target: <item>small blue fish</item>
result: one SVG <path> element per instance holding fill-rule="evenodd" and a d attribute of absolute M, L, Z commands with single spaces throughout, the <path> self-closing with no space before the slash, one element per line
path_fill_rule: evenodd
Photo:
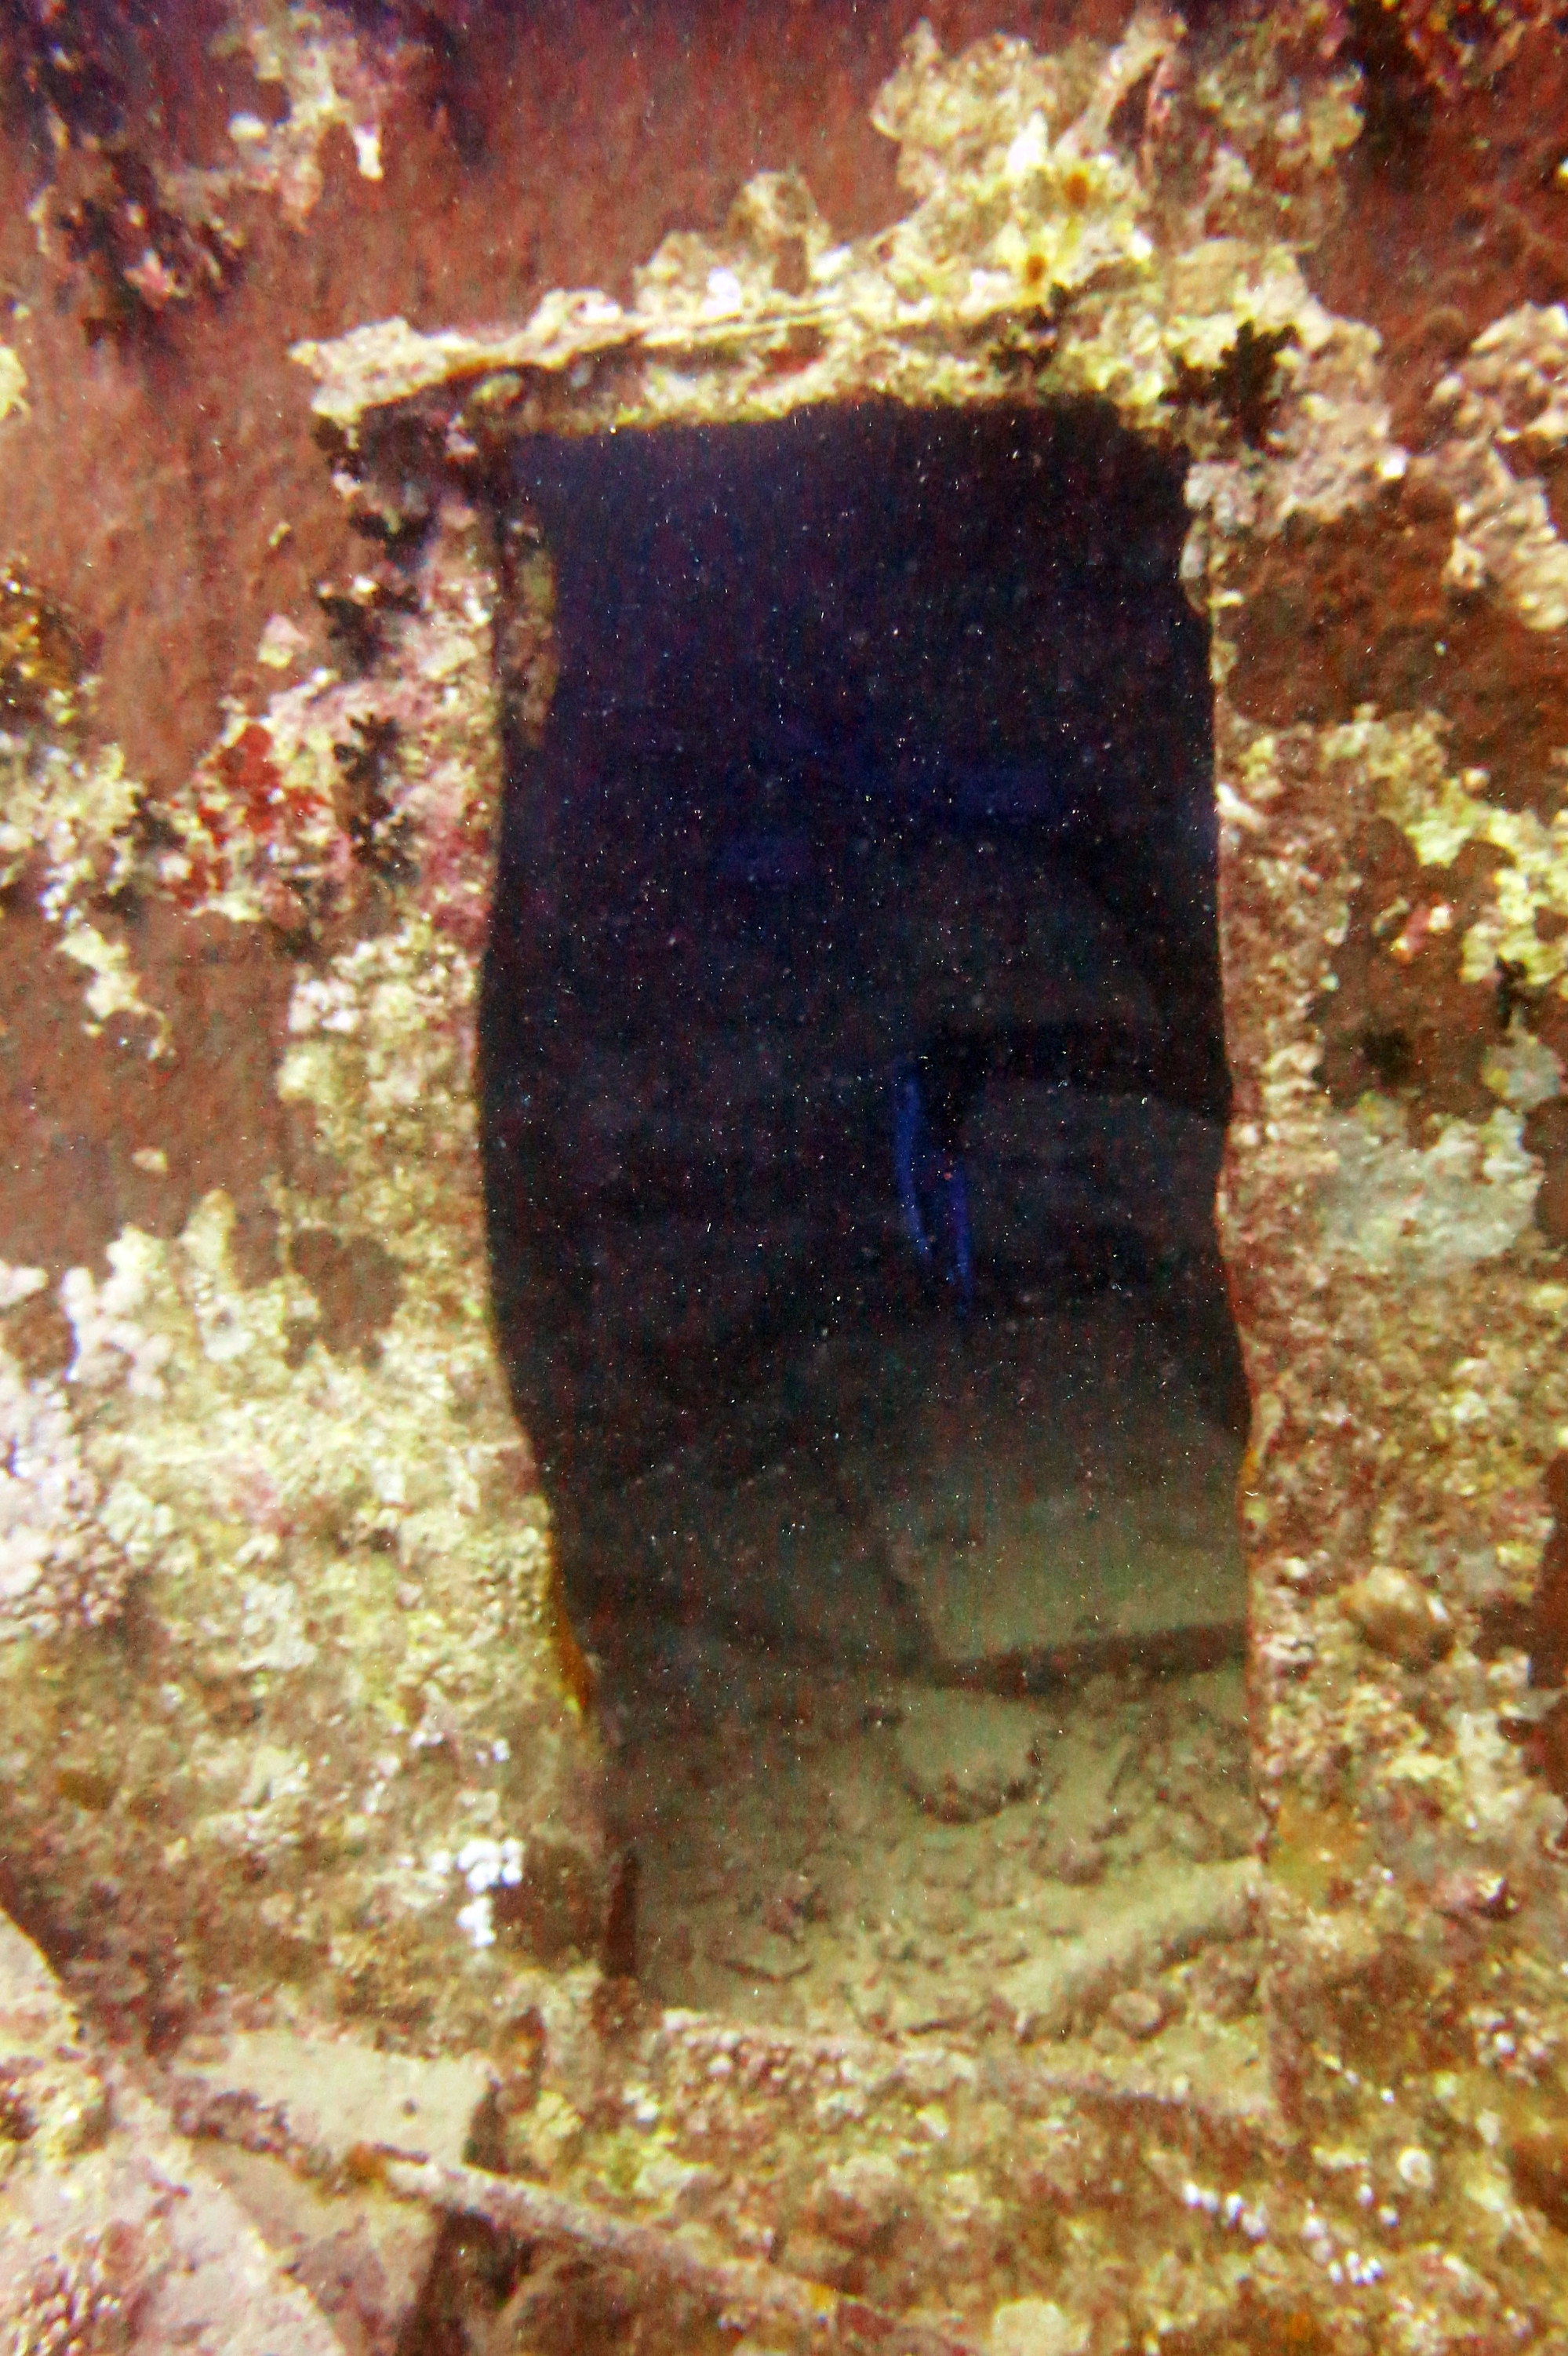
<path fill-rule="evenodd" d="M 974 1304 L 974 1256 L 965 1168 L 957 1148 L 939 1144 L 933 1134 L 920 1065 L 914 1058 L 901 1059 L 894 1071 L 894 1161 L 896 1183 L 906 1229 L 921 1260 L 928 1269 L 940 1265 L 944 1281 L 955 1290 L 965 1312 Z"/>

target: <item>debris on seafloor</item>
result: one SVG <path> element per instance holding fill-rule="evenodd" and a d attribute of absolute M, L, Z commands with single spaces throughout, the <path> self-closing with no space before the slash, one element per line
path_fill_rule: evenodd
<path fill-rule="evenodd" d="M 1031 2234 L 1099 2170 L 1127 2167 L 1132 2136 L 1158 2178 L 1157 2203 L 1182 2214 L 1194 2163 L 1247 2189 L 1236 2204 L 1251 2219 L 1263 2196 L 1257 2172 L 1277 2163 L 1280 2124 L 1257 2089 L 1165 2079 L 1136 2053 L 1166 2002 L 1121 2000 L 1123 2056 L 926 2039 L 904 2047 L 880 2038 L 781 2030 L 657 2007 L 591 1971 L 534 1978 L 530 2002 L 483 2068 L 379 2052 L 365 2038 L 289 2025 L 194 2032 L 152 2075 L 156 2098 L 247 2204 L 338 2329 L 368 2328 L 402 2301 L 405 2331 L 453 2300 L 474 2328 L 569 2330 L 572 2282 L 603 2281 L 658 2347 L 688 2345 L 719 2314 L 804 2348 L 973 2350 L 984 2333 L 967 2298 L 955 2308 L 942 2269 Z M 431 2255 L 429 2215 L 478 2221 L 513 2257 L 481 2282 L 467 2279 L 449 2233 Z M 837 2158 L 822 2158 L 817 2137 L 829 2113 L 846 2130 Z M 423 2248 L 429 2276 L 410 2262 Z"/>
<path fill-rule="evenodd" d="M 937 1817 L 955 1824 L 994 1815 L 1008 1802 L 1022 1797 L 1040 1776 L 1039 1733 L 1031 1712 L 1006 1700 L 944 1690 L 915 1687 L 899 1696 L 895 1740 L 899 1767 L 905 1783 L 923 1807 Z"/>
<path fill-rule="evenodd" d="M 499 2177 L 472 2167 L 451 2167 L 387 2158 L 383 2175 L 389 2189 L 460 2216 L 476 2218 L 519 2241 L 559 2244 L 605 2267 L 625 2270 L 667 2297 L 674 2292 L 722 2318 L 727 2330 L 783 2333 L 810 2348 L 886 2351 L 888 2356 L 979 2356 L 979 2342 L 959 2329 L 881 2311 L 868 2302 L 752 2262 L 707 2255 L 678 2234 L 635 2223 L 515 2179 Z"/>
<path fill-rule="evenodd" d="M 744 2019 L 827 2027 L 847 2017 L 873 2030 L 1054 2036 L 1093 2034 L 1121 1987 L 1160 1983 L 1163 2023 L 1188 2020 L 1198 2038 L 1215 1957 L 1230 1954 L 1256 1994 L 1255 1851 L 1262 1826 L 1251 1786 L 1240 1667 L 1165 1677 L 1098 1676 L 1086 1685 L 1016 1699 L 798 1667 L 763 1671 L 733 1653 L 712 1665 L 711 1697 L 666 1733 L 640 1732 L 635 1697 L 610 1788 L 618 1825 L 640 1860 L 639 1960 L 646 1988 L 667 2002 L 709 2007 Z M 1263 2083 L 1262 2019 L 1249 2000 L 1213 2050 L 1213 2067 Z M 1168 2065 L 1173 2078 L 1200 2067 L 1174 2031 Z"/>
<path fill-rule="evenodd" d="M 111 2062 L 96 2058 L 79 2020 L 38 1953 L 14 1926 L 0 1917 L 0 2345 L 19 2351 L 221 2347 L 245 2356 L 284 2346 L 300 2356 L 335 2356 L 341 2345 L 313 2301 L 272 2254 L 249 2208 L 205 2165 L 147 2093 Z"/>

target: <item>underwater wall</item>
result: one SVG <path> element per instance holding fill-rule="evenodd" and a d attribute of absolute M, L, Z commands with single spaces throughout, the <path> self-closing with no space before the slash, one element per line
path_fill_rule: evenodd
<path fill-rule="evenodd" d="M 915 9 L 6 5 L 0 8 L 0 1043 L 5 1173 L 0 1223 L 0 1895 L 18 1929 L 0 1965 L 0 2319 L 20 2348 L 280 2345 L 446 2347 L 485 2297 L 495 2345 L 1411 2351 L 1568 2348 L 1568 35 L 1548 8 L 1380 5 Z M 564 566 L 519 456 L 540 439 L 748 426 L 871 402 L 926 412 L 1095 410 L 1183 479 L 1181 584 L 1209 630 L 1225 1044 L 1233 1088 L 1217 1226 L 1252 1407 L 1241 1493 L 1257 1856 L 1206 1862 L 1143 1912 L 1083 1916 L 1070 1969 L 972 2029 L 776 2029 L 656 2006 L 634 1983 L 629 1878 L 603 1804 L 607 1730 L 563 1595 L 533 1436 L 516 1419 L 492 1321 L 475 1047 L 504 798 L 547 784 Z M 1160 1984 L 1181 1971 L 1192 2059 L 1159 2062 Z M 1259 2039 L 1256 2081 L 1214 2063 L 1242 2015 Z M 171 2183 L 212 2204 L 203 2278 Z M 1119 2002 L 1122 2046 L 1078 2035 Z"/>

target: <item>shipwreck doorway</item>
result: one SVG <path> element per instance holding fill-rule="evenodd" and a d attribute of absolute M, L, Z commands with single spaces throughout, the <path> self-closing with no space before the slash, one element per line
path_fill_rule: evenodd
<path fill-rule="evenodd" d="M 1045 1788 L 1041 1707 L 1063 1740 L 1086 1694 L 1085 1753 L 1121 1761 L 1086 1812 L 1054 1811 L 1051 1854 L 1070 1882 L 1098 1874 L 1112 1822 L 1129 1829 L 1136 1782 L 1197 1791 L 1189 1856 L 1226 1856 L 1251 1838 L 1239 1667 L 1246 1604 L 1233 1507 L 1246 1398 L 1212 1223 L 1229 1085 L 1222 1041 L 1208 635 L 1179 585 L 1185 519 L 1179 470 L 1098 407 L 933 413 L 872 405 L 752 424 L 523 443 L 514 456 L 512 532 L 538 536 L 554 562 L 557 687 L 541 744 L 513 747 L 482 1023 L 485 1162 L 496 1320 L 515 1397 L 554 1505 L 567 1600 L 624 1739 L 621 1804 L 670 1915 L 690 1922 L 673 1795 L 694 1790 L 709 1835 L 716 1777 L 758 1820 L 731 1845 L 755 1859 L 774 1847 L 783 1754 L 826 1743 L 840 1783 L 859 1775 L 848 1752 L 886 1733 L 904 1796 L 935 1824 L 999 1818 Z M 1190 1773 L 1148 1751 L 1149 1679 L 1206 1678 Z M 684 2001 L 735 2001 L 683 1970 L 677 1925 L 661 1992 Z M 821 1876 L 787 1865 L 787 1842 L 759 1881 L 816 1891 Z M 816 1899 L 805 1898 L 769 1939 L 800 1941 Z M 832 1794 L 797 1792 L 802 1836 Z"/>

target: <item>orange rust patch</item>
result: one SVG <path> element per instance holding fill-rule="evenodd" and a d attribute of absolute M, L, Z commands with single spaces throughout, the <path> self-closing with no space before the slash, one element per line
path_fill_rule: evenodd
<path fill-rule="evenodd" d="M 559 1568 L 552 1563 L 544 1602 L 546 1635 L 566 1696 L 578 1715 L 585 1720 L 592 1717 L 598 1686 L 593 1669 L 577 1639 L 566 1604 Z"/>
<path fill-rule="evenodd" d="M 70 692 L 88 663 L 62 613 L 9 566 L 0 568 L 0 720 L 10 725 L 36 720 L 45 712 L 51 694 Z"/>
<path fill-rule="evenodd" d="M 1367 1831 L 1348 1803 L 1335 1800 L 1317 1805 L 1296 1792 L 1287 1791 L 1282 1799 L 1269 1848 L 1270 1877 L 1317 1910 L 1342 1903 L 1373 1858 Z"/>

